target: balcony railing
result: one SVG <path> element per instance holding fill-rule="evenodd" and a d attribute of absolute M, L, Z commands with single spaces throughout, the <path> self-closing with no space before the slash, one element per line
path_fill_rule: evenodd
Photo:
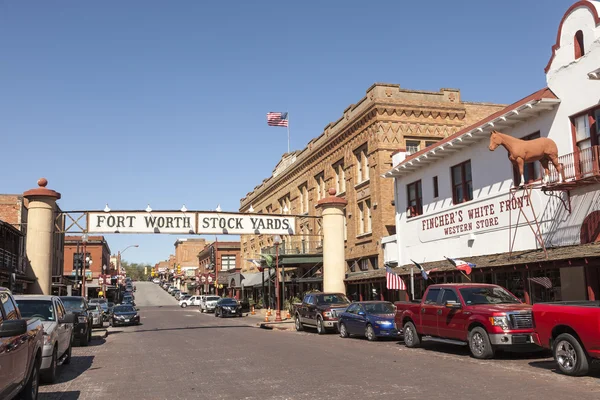
<path fill-rule="evenodd" d="M 592 147 L 576 151 L 559 157 L 559 163 L 561 163 L 563 167 L 564 177 L 566 181 L 579 181 L 587 178 L 600 176 L 600 165 L 599 160 L 600 150 L 600 146 L 592 146 Z M 550 176 L 549 184 L 555 184 L 560 182 L 560 177 L 558 172 L 551 163 L 549 166 Z"/>
<path fill-rule="evenodd" d="M 318 241 L 302 241 L 287 243 L 282 243 L 279 247 L 279 255 L 293 255 L 316 254 L 322 254 L 323 250 L 322 245 L 323 242 L 320 240 Z M 260 249 L 262 254 L 276 255 L 276 246 L 271 246 Z"/>

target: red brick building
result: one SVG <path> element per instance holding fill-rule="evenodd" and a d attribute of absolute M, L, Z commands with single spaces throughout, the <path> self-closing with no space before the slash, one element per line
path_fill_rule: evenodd
<path fill-rule="evenodd" d="M 89 298 L 95 298 L 100 290 L 100 286 L 98 282 L 98 278 L 102 273 L 104 264 L 107 268 L 105 274 L 116 275 L 117 271 L 110 262 L 111 252 L 107 242 L 103 236 L 88 236 L 85 246 L 85 257 L 90 257 L 92 261 L 91 265 L 86 270 L 86 291 Z M 77 254 L 84 256 L 84 244 L 81 236 L 65 236 L 64 253 L 64 275 L 73 278 L 75 277 L 74 262 Z M 110 290 L 115 288 L 107 287 Z"/>
<path fill-rule="evenodd" d="M 217 241 L 206 246 L 202 251 L 197 254 L 199 267 L 198 275 L 200 282 L 199 293 L 217 293 L 224 296 L 240 297 L 241 283 L 241 249 L 240 242 L 219 242 Z"/>

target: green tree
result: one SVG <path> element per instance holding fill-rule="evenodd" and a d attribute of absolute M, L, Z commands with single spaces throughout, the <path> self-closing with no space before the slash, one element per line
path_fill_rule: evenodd
<path fill-rule="evenodd" d="M 125 261 L 121 261 L 121 265 L 125 270 L 128 277 L 135 281 L 143 281 L 147 280 L 150 275 L 152 267 L 148 264 L 144 263 L 132 263 Z M 144 272 L 146 268 L 146 275 Z"/>

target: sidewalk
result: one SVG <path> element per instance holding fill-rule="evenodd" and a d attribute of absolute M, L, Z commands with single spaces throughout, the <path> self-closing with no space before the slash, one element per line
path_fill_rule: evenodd
<path fill-rule="evenodd" d="M 255 316 L 250 313 L 245 317 L 251 321 L 253 326 L 259 327 L 265 329 L 288 330 L 295 330 L 294 322 L 293 318 L 288 319 L 287 316 L 288 315 L 287 311 L 281 311 L 282 322 L 275 322 L 275 312 L 273 309 L 270 317 L 268 317 L 268 323 L 265 317 L 268 311 L 266 309 L 262 309 L 258 310 L 255 310 Z"/>

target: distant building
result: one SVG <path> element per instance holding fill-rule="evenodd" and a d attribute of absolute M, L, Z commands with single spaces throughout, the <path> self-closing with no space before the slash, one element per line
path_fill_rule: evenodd
<path fill-rule="evenodd" d="M 224 242 L 216 241 L 206 246 L 202 251 L 197 254 L 197 265 L 199 265 L 198 275 L 199 283 L 199 293 L 216 293 L 227 296 L 240 298 L 242 274 L 241 276 L 241 265 L 240 242 L 234 241 Z"/>
<path fill-rule="evenodd" d="M 74 280 L 77 275 L 79 281 L 81 281 L 81 271 L 75 271 L 74 266 L 77 259 L 90 257 L 92 261 L 91 265 L 85 270 L 85 289 L 86 295 L 90 298 L 98 297 L 98 292 L 102 289 L 98 279 L 103 273 L 116 277 L 118 273 L 114 258 L 111 264 L 111 253 L 110 248 L 104 236 L 88 236 L 84 251 L 84 244 L 81 236 L 66 236 L 64 247 L 64 275 Z M 117 289 L 117 282 L 114 278 L 107 287 L 107 292 L 109 296 Z M 103 266 L 106 266 L 106 270 L 103 270 Z"/>

